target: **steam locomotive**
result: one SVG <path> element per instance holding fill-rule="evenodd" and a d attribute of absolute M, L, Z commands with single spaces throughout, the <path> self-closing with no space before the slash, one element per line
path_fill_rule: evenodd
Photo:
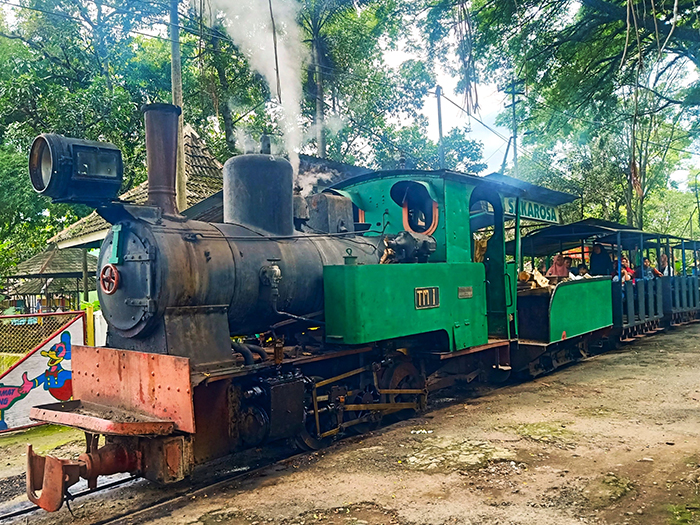
<path fill-rule="evenodd" d="M 175 203 L 175 176 L 179 107 L 157 103 L 145 107 L 149 203 L 136 206 L 116 199 L 122 176 L 121 153 L 113 145 L 44 134 L 35 139 L 30 156 L 30 179 L 36 191 L 59 202 L 79 202 L 93 206 L 112 226 L 101 247 L 98 265 L 98 296 L 108 327 L 107 347 L 76 346 L 73 350 L 73 401 L 33 407 L 31 419 L 83 429 L 88 451 L 75 461 L 28 452 L 27 492 L 30 500 L 48 511 L 59 510 L 69 487 L 84 477 L 93 488 L 98 476 L 130 471 L 158 483 L 172 483 L 187 477 L 198 464 L 277 440 L 290 439 L 306 450 L 316 449 L 347 433 L 368 431 L 389 414 L 419 411 L 425 407 L 428 392 L 459 380 L 500 379 L 515 371 L 534 371 L 582 357 L 591 341 L 603 340 L 613 327 L 613 310 L 599 305 L 613 299 L 609 277 L 562 283 L 547 298 L 549 309 L 527 324 L 547 327 L 546 334 L 518 341 L 518 316 L 539 311 L 539 298 L 524 311 L 518 311 L 517 263 L 522 247 L 518 227 L 513 260 L 506 257 L 506 220 L 520 221 L 522 204 L 530 199 L 551 210 L 575 197 L 500 176 L 479 177 L 448 171 L 385 171 L 354 177 L 304 199 L 293 191 L 293 169 L 286 160 L 263 153 L 233 157 L 224 164 L 223 222 L 202 222 L 178 213 Z M 552 306 L 558 298 L 592 313 L 585 319 L 556 319 Z M 478 232 L 489 232 L 486 242 Z"/>

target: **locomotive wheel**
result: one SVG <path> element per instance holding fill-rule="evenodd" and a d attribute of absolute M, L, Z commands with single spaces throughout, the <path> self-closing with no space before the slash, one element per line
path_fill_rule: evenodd
<path fill-rule="evenodd" d="M 377 402 L 380 400 L 380 396 L 373 387 L 369 386 L 366 390 L 357 394 L 352 401 L 353 404 L 369 404 Z M 348 430 L 359 435 L 364 434 L 377 429 L 381 423 L 381 415 L 376 413 L 376 420 L 366 422 L 351 426 Z M 348 412 L 348 420 L 360 418 L 369 415 L 371 411 L 364 410 L 366 411 L 352 412 Z"/>
<path fill-rule="evenodd" d="M 333 437 L 320 438 L 317 434 L 315 418 L 313 414 L 306 413 L 313 409 L 313 400 L 311 390 L 306 390 L 304 398 L 304 417 L 303 428 L 300 433 L 296 436 L 295 441 L 298 448 L 307 451 L 315 451 L 326 447 L 332 443 Z M 327 412 L 320 415 L 321 431 L 329 430 L 337 425 L 337 419 L 334 412 Z M 314 383 L 324 380 L 322 377 L 314 376 L 310 378 Z"/>
<path fill-rule="evenodd" d="M 380 381 L 382 389 L 425 389 L 425 379 L 412 363 L 408 361 L 404 361 L 396 364 L 385 371 Z M 413 394 L 382 394 L 382 403 L 397 402 L 410 402 L 415 400 L 416 396 Z M 416 411 L 407 409 L 396 413 L 409 417 Z"/>
<path fill-rule="evenodd" d="M 295 437 L 295 443 L 300 450 L 309 451 L 315 451 L 326 447 L 330 445 L 333 439 L 332 437 L 320 438 L 317 436 L 316 431 L 315 419 L 310 415 L 305 414 L 304 421 L 304 429 Z"/>

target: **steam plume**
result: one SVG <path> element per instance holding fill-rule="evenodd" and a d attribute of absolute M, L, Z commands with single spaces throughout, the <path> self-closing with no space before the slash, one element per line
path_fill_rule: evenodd
<path fill-rule="evenodd" d="M 265 78 L 273 94 L 281 103 L 283 114 L 281 125 L 288 154 L 296 176 L 299 166 L 298 150 L 301 146 L 300 122 L 302 93 L 301 72 L 306 53 L 297 19 L 299 5 L 296 0 L 273 0 L 272 5 L 276 30 L 279 71 L 279 83 L 282 93 L 278 93 L 278 83 L 273 42 L 273 31 L 268 2 L 257 0 L 212 0 L 213 7 L 222 11 L 226 16 L 226 29 L 237 47 L 246 55 L 251 66 Z"/>

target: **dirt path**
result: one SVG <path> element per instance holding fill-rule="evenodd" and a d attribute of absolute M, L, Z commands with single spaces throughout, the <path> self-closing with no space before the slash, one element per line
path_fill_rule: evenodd
<path fill-rule="evenodd" d="M 565 525 L 577 523 L 624 524 L 700 524 L 700 324 L 644 339 L 617 352 L 601 355 L 532 382 L 470 392 L 450 393 L 450 397 L 433 400 L 433 408 L 426 416 L 392 425 L 370 435 L 345 441 L 285 466 L 276 466 L 260 476 L 216 494 L 207 494 L 154 524 L 232 523 L 237 525 L 290 524 L 474 524 Z M 98 514 L 125 503 L 94 498 L 75 510 L 75 521 L 64 508 L 55 516 L 33 516 L 32 523 L 91 523 Z M 138 498 L 138 488 L 131 494 L 120 490 L 119 498 Z"/>

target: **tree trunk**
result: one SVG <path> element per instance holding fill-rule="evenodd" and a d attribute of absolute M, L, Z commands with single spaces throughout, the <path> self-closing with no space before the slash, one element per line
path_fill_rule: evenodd
<path fill-rule="evenodd" d="M 317 144 L 318 150 L 317 154 L 319 158 L 326 158 L 326 147 L 324 131 L 324 106 L 323 83 L 320 52 L 318 42 L 318 37 L 314 41 L 315 78 L 316 80 L 316 126 Z"/>
<path fill-rule="evenodd" d="M 171 0 L 170 7 L 170 18 L 171 60 L 171 79 L 172 103 L 182 109 L 183 105 L 181 56 L 179 33 L 179 16 L 178 12 L 179 0 Z M 179 213 L 183 211 L 187 208 L 186 170 L 185 161 L 184 132 L 184 116 L 181 111 L 178 121 L 177 159 L 176 170 L 176 202 Z"/>
<path fill-rule="evenodd" d="M 96 40 L 96 44 L 95 46 L 101 71 L 105 78 L 107 88 L 111 94 L 113 91 L 113 87 L 112 80 L 110 76 L 109 55 L 105 43 L 105 38 L 103 30 L 103 18 L 102 5 L 99 1 L 95 2 L 97 11 L 96 25 L 94 29 L 94 33 Z"/>
<path fill-rule="evenodd" d="M 224 123 L 226 143 L 230 153 L 234 155 L 236 142 L 233 118 L 230 107 L 228 103 L 228 99 L 230 95 L 230 86 L 227 78 L 225 69 L 221 63 L 216 59 L 220 51 L 220 38 L 214 37 L 212 43 L 215 68 L 223 96 L 223 104 L 219 104 L 219 109 L 223 117 Z"/>

